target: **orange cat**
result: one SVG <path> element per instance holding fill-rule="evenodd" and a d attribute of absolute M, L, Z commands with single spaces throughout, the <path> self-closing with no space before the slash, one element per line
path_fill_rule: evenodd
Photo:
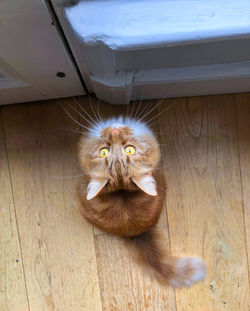
<path fill-rule="evenodd" d="M 205 278 L 205 266 L 202 260 L 198 258 L 186 257 L 179 258 L 167 255 L 161 245 L 161 238 L 155 228 L 163 207 L 166 189 L 165 178 L 162 170 L 156 169 L 160 159 L 160 153 L 159 146 L 155 137 L 151 131 L 144 123 L 128 118 L 119 118 L 98 122 L 89 132 L 88 137 L 81 137 L 79 154 L 80 164 L 84 174 L 78 188 L 78 194 L 81 205 L 81 212 L 87 221 L 104 231 L 129 239 L 136 247 L 144 264 L 152 268 L 161 279 L 175 287 L 189 286 Z"/>

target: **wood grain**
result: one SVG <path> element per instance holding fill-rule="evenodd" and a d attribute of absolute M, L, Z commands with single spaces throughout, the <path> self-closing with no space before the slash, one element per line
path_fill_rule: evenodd
<path fill-rule="evenodd" d="M 77 138 L 75 134 L 62 129 L 72 127 L 70 120 L 56 101 L 45 103 L 39 103 L 5 107 L 3 111 L 3 116 L 10 167 L 12 179 L 17 218 L 23 255 L 28 294 L 31 310 L 78 310 L 101 310 L 101 304 L 95 250 L 92 227 L 86 224 L 80 215 L 73 199 L 74 195 L 76 179 L 66 177 L 80 174 L 77 162 Z"/>
<path fill-rule="evenodd" d="M 246 94 L 237 94 L 236 97 L 238 124 L 239 145 L 240 163 L 241 170 L 242 188 L 244 209 L 245 230 L 246 234 L 246 241 L 248 256 L 248 267 L 250 273 L 250 94 L 248 93 Z"/>
<path fill-rule="evenodd" d="M 234 96 L 230 96 L 200 97 L 188 99 L 176 100 L 174 109 L 169 110 L 161 122 L 162 141 L 166 146 L 163 156 L 168 184 L 167 207 L 170 230 L 170 237 L 172 253 L 176 255 L 197 255 L 203 257 L 207 264 L 208 273 L 205 281 L 189 289 L 180 290 L 176 291 L 177 310 L 193 310 L 197 311 L 212 310 L 249 310 L 249 292 L 247 272 L 247 262 L 241 186 L 241 179 L 238 152 L 237 129 L 237 120 Z"/>
<path fill-rule="evenodd" d="M 1 109 L 0 112 L 0 190 L 0 238 L 0 311 L 10 311 L 29 310 L 25 281 L 23 270 L 23 264 L 19 242 L 18 230 L 16 221 L 15 208 L 13 202 L 11 183 L 9 174 L 7 157 L 3 132 L 2 127 Z"/>
<path fill-rule="evenodd" d="M 146 311 L 165 310 L 176 310 L 175 297 L 174 289 L 169 287 L 160 285 L 155 278 L 151 277 L 148 271 L 137 265 L 136 259 L 136 255 L 133 254 L 133 248 L 121 239 L 114 236 L 110 236 L 106 234 L 101 235 L 99 234 L 95 236 L 97 248 L 97 257 L 99 270 L 103 307 L 103 311 L 122 311 L 126 310 L 137 311 L 148 310 Z M 162 234 L 164 234 L 166 238 L 166 248 L 169 248 L 167 230 L 162 229 Z"/>
<path fill-rule="evenodd" d="M 19 311 L 56 310 L 60 311 L 83 310 L 130 310 L 221 311 L 250 310 L 247 250 L 249 259 L 250 231 L 249 215 L 250 193 L 250 133 L 249 129 L 250 111 L 250 94 L 214 96 L 165 100 L 159 105 L 158 113 L 163 112 L 169 104 L 173 103 L 169 110 L 162 114 L 159 124 L 152 122 L 154 130 L 161 140 L 162 158 L 168 186 L 165 208 L 159 224 L 166 239 L 166 248 L 170 248 L 174 255 L 195 255 L 203 257 L 207 263 L 208 273 L 206 280 L 189 289 L 176 290 L 160 284 L 138 265 L 132 248 L 120 239 L 95 230 L 83 220 L 74 201 L 75 185 L 79 179 L 67 177 L 80 175 L 77 157 L 77 147 L 78 133 L 70 131 L 84 130 L 74 124 L 56 101 L 2 107 L 2 119 L 7 147 L 7 154 L 3 133 L 0 128 L 0 222 L 1 240 L 0 265 L 1 269 L 0 284 L 0 311 Z M 99 109 L 102 117 L 124 114 L 138 114 L 146 107 L 153 107 L 156 102 L 117 107 L 100 102 Z M 82 112 L 74 99 L 60 100 L 75 118 L 84 125 L 89 126 L 69 105 Z M 78 97 L 77 101 L 93 116 L 88 97 Z M 144 118 L 148 120 L 157 115 L 157 109 Z M 92 98 L 94 109 L 98 109 L 97 101 Z"/>

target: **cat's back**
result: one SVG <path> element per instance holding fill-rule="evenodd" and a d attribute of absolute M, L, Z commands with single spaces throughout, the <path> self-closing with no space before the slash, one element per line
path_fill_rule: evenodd
<path fill-rule="evenodd" d="M 83 179 L 80 183 L 78 189 L 78 198 L 80 201 L 80 209 L 82 214 L 88 221 L 102 230 L 110 233 L 120 235 L 126 237 L 137 235 L 148 230 L 150 228 L 156 224 L 161 213 L 164 201 L 166 185 L 165 182 L 165 178 L 161 170 L 156 170 L 153 174 L 158 186 L 157 192 L 157 196 L 149 196 L 140 190 L 136 191 L 121 190 L 110 193 L 102 193 L 95 198 L 89 201 L 86 198 L 86 194 L 87 182 Z"/>

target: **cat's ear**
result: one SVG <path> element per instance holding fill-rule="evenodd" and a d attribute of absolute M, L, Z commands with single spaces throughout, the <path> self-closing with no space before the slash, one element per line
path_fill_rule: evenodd
<path fill-rule="evenodd" d="M 149 195 L 153 196 L 157 196 L 156 183 L 154 179 L 151 174 L 149 174 L 141 177 L 133 178 L 132 179 L 135 184 L 143 191 Z"/>
<path fill-rule="evenodd" d="M 103 188 L 107 183 L 108 181 L 108 179 L 98 179 L 94 180 L 90 180 L 92 181 L 88 184 L 87 191 L 87 200 L 90 200 L 96 196 Z"/>

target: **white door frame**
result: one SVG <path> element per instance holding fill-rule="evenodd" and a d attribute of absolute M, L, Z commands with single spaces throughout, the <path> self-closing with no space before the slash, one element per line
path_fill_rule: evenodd
<path fill-rule="evenodd" d="M 21 0 L 15 1 L 1 0 L 0 5 L 0 17 L 1 21 L 0 32 L 0 104 L 15 103 L 71 96 L 81 95 L 85 93 L 83 86 L 79 78 L 71 59 L 55 26 L 44 0 Z"/>

